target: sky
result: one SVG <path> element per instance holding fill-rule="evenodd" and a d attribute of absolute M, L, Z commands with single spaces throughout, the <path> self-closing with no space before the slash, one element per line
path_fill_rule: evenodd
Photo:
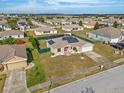
<path fill-rule="evenodd" d="M 124 14 L 124 0 L 0 0 L 0 12 L 13 13 L 56 13 L 73 14 Z"/>

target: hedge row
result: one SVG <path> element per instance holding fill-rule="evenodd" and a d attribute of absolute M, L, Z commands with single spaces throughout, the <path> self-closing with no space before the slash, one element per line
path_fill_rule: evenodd
<path fill-rule="evenodd" d="M 55 38 L 60 37 L 65 35 L 51 35 L 53 36 L 49 36 L 39 37 L 35 37 L 36 40 L 46 40 Z"/>

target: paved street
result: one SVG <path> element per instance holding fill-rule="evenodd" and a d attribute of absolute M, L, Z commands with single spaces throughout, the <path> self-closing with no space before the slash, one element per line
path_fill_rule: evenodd
<path fill-rule="evenodd" d="M 4 93 L 30 93 L 26 85 L 26 75 L 25 71 L 21 70 L 14 70 L 16 71 L 12 71 L 7 74 L 7 76 L 4 87 L 3 92 Z"/>
<path fill-rule="evenodd" d="M 63 86 L 56 88 L 51 90 L 50 93 L 82 93 L 81 91 L 85 90 L 85 88 L 92 88 L 95 92 L 96 93 L 124 93 L 124 79 L 123 81 L 124 77 L 124 65 L 117 67 L 111 69 L 107 71 L 102 72 L 92 76 L 90 76 L 86 78 L 79 80 Z M 46 91 L 45 93 L 47 93 Z"/>

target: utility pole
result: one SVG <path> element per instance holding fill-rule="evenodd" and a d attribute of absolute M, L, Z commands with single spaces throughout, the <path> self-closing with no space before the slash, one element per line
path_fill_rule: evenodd
<path fill-rule="evenodd" d="M 50 85 L 48 91 L 48 93 L 50 93 L 50 90 L 52 86 L 52 81 L 51 77 L 49 77 L 50 81 Z"/>

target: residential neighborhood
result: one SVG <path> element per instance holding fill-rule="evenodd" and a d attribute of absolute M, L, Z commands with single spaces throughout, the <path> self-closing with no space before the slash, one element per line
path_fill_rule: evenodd
<path fill-rule="evenodd" d="M 27 16 L 21 16 L 21 17 L 17 15 L 16 18 L 12 16 L 8 16 L 12 19 L 6 19 L 8 18 L 5 14 L 4 17 L 0 17 L 5 21 L 3 25 L 1 21 L 0 42 L 0 85 L 0 93 L 22 93 L 21 90 L 24 93 L 47 93 L 47 91 L 52 91 L 50 92 L 55 93 L 72 93 L 64 87 L 59 90 L 58 87 L 64 86 L 66 83 L 68 87 L 68 85 L 81 79 L 89 78 L 93 77 L 97 77 L 97 74 L 101 73 L 105 73 L 110 70 L 116 68 L 120 69 L 119 67 L 123 67 L 124 61 L 124 32 L 122 29 L 124 28 L 123 24 L 124 16 L 115 16 L 117 17 L 111 16 L 98 17 L 94 16 L 54 16 L 41 16 L 43 15 L 35 16 L 31 16 L 31 14 L 29 19 L 27 19 Z M 8 30 L 3 27 L 7 25 L 10 29 Z M 116 20 L 112 21 L 105 22 L 105 20 Z M 84 84 L 89 88 L 91 87 L 86 84 Z M 17 79 L 11 80 L 11 78 L 17 78 Z M 106 76 L 103 81 L 107 79 Z M 12 84 L 15 82 L 16 86 Z M 18 78 L 18 76 L 22 77 L 23 78 Z M 83 91 L 86 91 L 85 87 Z M 62 90 L 63 92 L 58 92 Z M 63 89 L 66 89 L 65 92 Z M 102 89 L 100 90 L 97 91 L 102 91 Z M 92 86 L 93 88 L 97 88 Z M 95 85 L 98 86 L 100 85 Z"/>
<path fill-rule="evenodd" d="M 124 80 L 123 82 L 124 74 L 124 1 L 122 0 L 63 0 L 1 0 L 0 3 L 0 93 L 124 93 Z"/>

